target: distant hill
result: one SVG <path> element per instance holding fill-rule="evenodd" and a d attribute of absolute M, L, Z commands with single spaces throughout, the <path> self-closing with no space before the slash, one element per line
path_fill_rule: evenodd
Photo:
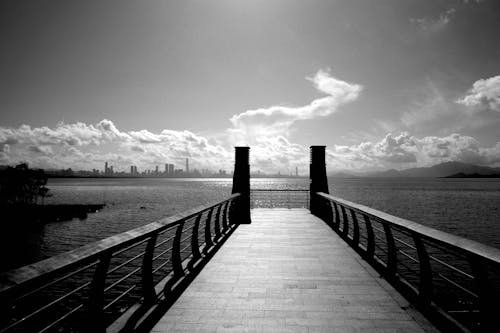
<path fill-rule="evenodd" d="M 484 175 L 476 173 L 470 174 L 458 173 L 448 176 L 444 177 L 447 178 L 500 178 L 500 174 L 496 174 Z"/>
<path fill-rule="evenodd" d="M 360 177 L 358 175 L 354 175 L 346 172 L 337 172 L 333 173 L 331 173 L 327 176 L 329 177 L 336 178 L 356 178 Z"/>
<path fill-rule="evenodd" d="M 485 176 L 500 175 L 500 168 L 494 168 L 458 162 L 445 162 L 429 167 L 412 168 L 401 170 L 397 170 L 391 169 L 386 171 L 374 172 L 365 174 L 365 176 L 372 177 L 445 177 L 459 174 L 468 175 L 476 174 L 479 176 Z"/>

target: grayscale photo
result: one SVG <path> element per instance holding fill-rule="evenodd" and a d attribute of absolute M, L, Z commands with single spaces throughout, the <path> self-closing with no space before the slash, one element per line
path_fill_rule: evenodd
<path fill-rule="evenodd" d="M 0 333 L 162 332 L 400 333 L 495 332 L 499 331 L 500 296 L 500 0 L 1 0 L 0 9 Z"/>

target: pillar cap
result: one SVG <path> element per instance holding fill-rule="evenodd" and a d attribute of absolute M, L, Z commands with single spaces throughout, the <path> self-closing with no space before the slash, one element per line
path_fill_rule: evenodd
<path fill-rule="evenodd" d="M 313 145 L 311 146 L 309 147 L 311 148 L 326 148 L 326 145 Z"/>
<path fill-rule="evenodd" d="M 238 149 L 250 149 L 250 147 L 246 146 L 236 146 L 233 148 Z"/>

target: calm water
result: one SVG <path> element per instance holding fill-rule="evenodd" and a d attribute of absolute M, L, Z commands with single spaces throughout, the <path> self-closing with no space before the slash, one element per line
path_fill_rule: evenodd
<path fill-rule="evenodd" d="M 20 257 L 12 258 L 4 253 L 4 262 L 11 258 L 11 265 L 19 266 L 70 250 L 93 241 L 116 234 L 193 207 L 223 200 L 231 193 L 232 179 L 50 179 L 48 186 L 52 195 L 46 203 L 106 203 L 106 207 L 98 213 L 90 214 L 86 220 L 75 219 L 71 221 L 49 223 L 29 232 L 19 241 L 14 244 L 11 253 L 21 253 Z M 329 179 L 331 194 L 455 234 L 477 240 L 500 248 L 500 179 L 369 179 Z M 252 179 L 252 188 L 266 188 L 295 189 L 308 187 L 308 179 Z"/>

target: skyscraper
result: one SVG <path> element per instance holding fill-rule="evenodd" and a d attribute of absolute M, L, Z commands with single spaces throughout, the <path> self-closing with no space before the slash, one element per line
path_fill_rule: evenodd
<path fill-rule="evenodd" d="M 190 159 L 186 158 L 186 166 L 185 170 L 186 168 L 186 173 L 189 173 L 189 160 Z"/>

